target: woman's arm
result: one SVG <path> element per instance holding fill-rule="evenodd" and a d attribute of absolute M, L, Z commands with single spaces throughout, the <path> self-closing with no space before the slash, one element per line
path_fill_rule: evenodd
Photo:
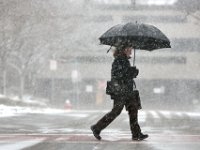
<path fill-rule="evenodd" d="M 129 61 L 117 59 L 113 62 L 112 67 L 111 75 L 112 73 L 112 79 L 117 80 L 126 80 L 136 78 L 139 72 L 139 70 L 134 66 L 135 67 L 131 67 Z"/>

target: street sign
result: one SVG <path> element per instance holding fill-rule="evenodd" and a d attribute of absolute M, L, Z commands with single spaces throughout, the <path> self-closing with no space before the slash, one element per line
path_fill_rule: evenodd
<path fill-rule="evenodd" d="M 57 70 L 57 61 L 55 60 L 50 60 L 50 70 L 54 71 Z"/>

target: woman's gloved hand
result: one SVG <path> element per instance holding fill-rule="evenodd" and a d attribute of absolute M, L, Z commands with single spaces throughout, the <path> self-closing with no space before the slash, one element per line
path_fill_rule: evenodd
<path fill-rule="evenodd" d="M 136 68 L 136 66 L 132 66 L 134 67 L 130 67 L 128 73 L 129 71 L 129 75 L 132 77 L 130 78 L 136 78 L 139 73 L 139 69 Z"/>

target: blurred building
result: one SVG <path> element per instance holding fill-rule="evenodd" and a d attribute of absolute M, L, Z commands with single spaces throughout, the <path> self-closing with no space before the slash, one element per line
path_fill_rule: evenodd
<path fill-rule="evenodd" d="M 37 78 L 37 91 L 39 95 L 51 97 L 54 102 L 62 104 L 68 98 L 76 108 L 96 108 L 103 109 L 111 105 L 110 97 L 105 94 L 106 81 L 110 79 L 110 72 L 112 60 L 112 52 L 106 53 L 108 46 L 99 45 L 98 38 L 108 29 L 114 25 L 121 23 L 132 22 L 139 22 L 151 24 L 156 26 L 167 35 L 171 41 L 172 49 L 163 49 L 150 52 L 139 50 L 136 53 L 136 65 L 140 71 L 139 77 L 135 80 L 140 91 L 142 100 L 146 109 L 157 108 L 169 109 L 175 107 L 183 109 L 187 106 L 194 105 L 199 102 L 200 94 L 200 26 L 199 8 L 200 4 L 198 0 L 121 0 L 82 0 L 77 5 L 81 5 L 85 13 L 76 11 L 70 17 L 83 20 L 72 35 L 78 37 L 71 43 L 73 47 L 67 48 L 66 52 L 55 58 L 57 65 L 57 69 L 51 70 L 48 66 Z M 52 98 L 52 91 L 56 96 L 56 98 Z M 71 0 L 70 3 L 76 3 Z M 49 61 L 46 65 L 49 66 Z"/>

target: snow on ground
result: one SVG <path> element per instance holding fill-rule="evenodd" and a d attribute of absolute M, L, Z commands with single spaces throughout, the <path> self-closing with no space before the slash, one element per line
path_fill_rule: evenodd
<path fill-rule="evenodd" d="M 0 104 L 0 117 L 6 117 L 13 116 L 30 113 L 33 114 L 33 113 L 52 114 L 61 114 L 66 113 L 71 116 L 76 117 L 87 117 L 88 114 L 93 113 L 106 113 L 110 111 L 108 110 L 103 110 L 105 111 L 99 110 L 100 111 L 96 110 L 92 111 L 93 110 L 67 110 L 63 109 L 47 108 L 30 107 L 12 106 L 8 106 Z M 155 118 L 160 118 L 159 114 L 160 115 L 161 114 L 167 118 L 171 118 L 174 115 L 181 116 L 186 115 L 190 117 L 200 117 L 200 113 L 198 112 L 190 112 L 172 111 L 167 111 L 159 110 L 161 111 L 147 110 L 141 110 L 143 111 L 139 111 L 140 121 L 145 120 L 147 114 L 152 114 L 152 117 Z M 124 109 L 122 112 L 123 113 L 127 113 Z"/>
<path fill-rule="evenodd" d="M 51 114 L 67 112 L 65 110 L 57 109 L 47 108 L 47 103 L 46 105 L 45 100 L 40 99 L 36 100 L 29 96 L 24 96 L 23 100 L 20 100 L 18 96 L 7 96 L 0 94 L 0 117 L 5 117 L 14 116 L 27 113 L 46 113 Z"/>
<path fill-rule="evenodd" d="M 5 98 L 7 96 L 0 94 L 0 98 Z"/>
<path fill-rule="evenodd" d="M 9 117 L 23 114 L 32 113 L 52 114 L 61 114 L 66 113 L 74 117 L 88 117 L 86 116 L 90 113 L 106 113 L 110 111 L 111 110 L 80 110 L 66 109 L 62 109 L 48 108 L 46 104 L 45 103 L 38 100 L 33 100 L 29 97 L 27 96 L 23 98 L 26 98 L 22 101 L 21 99 L 20 101 L 18 97 L 9 97 L 0 94 L 0 99 L 2 103 L 0 103 L 0 117 Z M 151 114 L 153 118 L 160 118 L 160 116 L 163 116 L 167 118 L 171 118 L 173 115 L 180 116 L 186 115 L 190 117 L 196 117 L 200 118 L 200 112 L 198 111 L 191 112 L 183 111 L 176 111 L 156 110 L 143 110 L 139 111 L 140 121 L 145 121 L 147 114 Z M 12 101 L 24 102 L 22 103 L 15 103 L 15 105 L 7 105 L 11 102 L 14 102 Z M 123 113 L 127 113 L 124 109 L 122 112 Z M 21 106 L 17 104 L 19 104 L 24 104 Z M 38 106 L 43 106 L 41 107 L 36 107 Z M 37 104 L 39 105 L 34 105 Z"/>
<path fill-rule="evenodd" d="M 66 110 L 58 109 L 48 108 L 44 108 L 28 107 L 12 106 L 0 105 L 0 117 L 5 117 L 14 116 L 22 114 L 33 113 L 41 113 L 52 114 L 63 113 L 67 112 Z"/>

